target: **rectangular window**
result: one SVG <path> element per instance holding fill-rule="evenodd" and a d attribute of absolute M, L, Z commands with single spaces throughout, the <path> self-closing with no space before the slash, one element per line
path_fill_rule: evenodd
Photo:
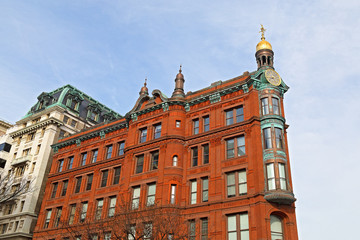
<path fill-rule="evenodd" d="M 57 172 L 62 172 L 63 168 L 64 160 L 62 159 L 58 161 L 58 165 Z"/>
<path fill-rule="evenodd" d="M 246 170 L 240 170 L 240 171 L 228 173 L 226 174 L 227 176 L 227 197 L 232 197 L 247 194 L 247 183 Z"/>
<path fill-rule="evenodd" d="M 48 209 L 47 211 L 46 209 L 46 216 L 44 225 L 44 229 L 48 228 L 49 226 L 50 221 L 52 212 L 52 209 Z"/>
<path fill-rule="evenodd" d="M 142 239 L 147 240 L 153 239 L 152 238 L 152 229 L 153 227 L 151 222 L 149 223 L 145 223 L 144 228 L 144 238 Z"/>
<path fill-rule="evenodd" d="M 62 207 L 57 207 L 56 209 L 56 213 L 54 223 L 54 227 L 58 227 L 59 225 L 62 213 Z"/>
<path fill-rule="evenodd" d="M 161 136 L 161 124 L 158 124 L 154 126 L 154 139 L 160 138 Z"/>
<path fill-rule="evenodd" d="M 83 202 L 82 205 L 80 216 L 80 222 L 84 222 L 86 218 L 88 206 L 88 202 Z"/>
<path fill-rule="evenodd" d="M 76 180 L 75 193 L 79 193 L 80 191 L 82 179 L 81 175 L 80 177 L 76 177 Z"/>
<path fill-rule="evenodd" d="M 53 183 L 52 186 L 51 198 L 55 198 L 56 196 L 58 185 L 57 181 L 56 183 Z"/>
<path fill-rule="evenodd" d="M 105 233 L 104 236 L 104 240 L 111 240 L 111 233 L 109 232 L 107 233 Z"/>
<path fill-rule="evenodd" d="M 24 208 L 25 201 L 21 201 L 20 212 L 22 212 Z"/>
<path fill-rule="evenodd" d="M 274 163 L 271 163 L 266 165 L 267 169 L 267 176 L 268 190 L 275 190 L 276 188 L 275 180 Z"/>
<path fill-rule="evenodd" d="M 97 202 L 95 214 L 95 220 L 97 220 L 101 219 L 101 217 L 103 206 L 103 201 L 104 203 L 103 199 L 97 199 Z"/>
<path fill-rule="evenodd" d="M 145 129 L 141 129 L 140 132 L 140 143 L 146 142 L 147 136 L 147 128 L 143 128 Z"/>
<path fill-rule="evenodd" d="M 198 165 L 198 147 L 193 147 L 192 149 L 191 147 L 192 153 L 192 165 L 193 167 Z"/>
<path fill-rule="evenodd" d="M 228 158 L 233 158 L 235 155 L 234 140 L 235 139 L 228 139 L 230 140 L 226 140 L 226 146 L 227 158 L 230 159 Z"/>
<path fill-rule="evenodd" d="M 176 120 L 175 123 L 176 128 L 180 128 L 181 124 L 181 121 L 180 120 Z"/>
<path fill-rule="evenodd" d="M 233 111 L 232 109 L 230 110 L 225 111 L 226 119 L 226 125 L 230 125 L 234 123 L 233 118 Z"/>
<path fill-rule="evenodd" d="M 113 147 L 114 146 L 110 145 L 106 147 L 106 159 L 107 159 L 111 158 L 112 154 L 112 151 Z"/>
<path fill-rule="evenodd" d="M 136 186 L 138 187 L 134 187 L 133 190 L 132 205 L 132 209 L 137 209 L 139 207 L 140 195 L 140 186 Z"/>
<path fill-rule="evenodd" d="M 154 170 L 158 169 L 159 152 L 160 151 L 154 151 L 156 152 L 152 152 L 151 155 L 151 161 L 150 170 Z"/>
<path fill-rule="evenodd" d="M 148 187 L 147 203 L 147 204 L 145 205 L 150 206 L 155 204 L 155 199 L 156 187 L 156 183 L 151 183 L 153 184 L 149 184 Z"/>
<path fill-rule="evenodd" d="M 278 115 L 280 115 L 279 100 L 276 98 L 272 98 L 272 104 L 273 114 Z"/>
<path fill-rule="evenodd" d="M 96 149 L 92 151 L 92 155 L 91 162 L 94 163 L 97 161 L 98 151 L 98 149 Z"/>
<path fill-rule="evenodd" d="M 263 131 L 264 145 L 265 149 L 269 149 L 272 148 L 271 130 L 271 128 L 264 128 Z"/>
<path fill-rule="evenodd" d="M 286 190 L 287 189 L 286 178 L 285 168 L 285 164 L 281 163 L 278 163 L 279 171 L 280 189 L 281 188 L 282 190 Z"/>
<path fill-rule="evenodd" d="M 172 204 L 175 204 L 176 202 L 176 185 L 173 185 L 172 183 L 171 187 L 170 200 L 171 205 Z"/>
<path fill-rule="evenodd" d="M 209 144 L 206 144 L 202 146 L 203 152 L 203 164 L 208 164 L 209 162 Z"/>
<path fill-rule="evenodd" d="M 86 164 L 87 153 L 82 153 L 81 156 L 81 161 L 80 165 L 83 166 Z"/>
<path fill-rule="evenodd" d="M 105 187 L 107 184 L 108 174 L 108 170 L 106 170 L 102 171 L 102 173 L 101 183 L 100 187 Z"/>
<path fill-rule="evenodd" d="M 193 134 L 198 134 L 199 132 L 199 119 L 195 119 L 194 121 L 193 119 Z"/>
<path fill-rule="evenodd" d="M 72 204 L 70 205 L 69 218 L 69 225 L 72 225 L 74 221 L 76 210 L 76 204 Z"/>
<path fill-rule="evenodd" d="M 139 155 L 141 156 L 137 156 L 136 165 L 136 172 L 134 173 L 138 174 L 136 173 L 141 173 L 143 172 L 144 156 L 145 155 Z"/>
<path fill-rule="evenodd" d="M 275 134 L 276 144 L 276 148 L 281 149 L 283 149 L 283 143 L 282 130 L 279 128 L 275 128 Z"/>
<path fill-rule="evenodd" d="M 201 240 L 208 240 L 208 219 L 206 218 L 202 218 L 201 221 Z"/>
<path fill-rule="evenodd" d="M 189 240 L 195 240 L 196 238 L 196 227 L 195 220 L 189 220 Z"/>
<path fill-rule="evenodd" d="M 248 213 L 242 213 L 238 214 L 232 215 L 227 216 L 227 231 L 228 239 L 231 240 L 235 240 L 239 239 L 241 240 L 245 239 L 248 240 L 249 238 L 249 228 Z"/>
<path fill-rule="evenodd" d="M 202 131 L 206 132 L 210 130 L 210 123 L 209 119 L 210 120 L 209 116 L 205 116 L 204 118 L 203 116 L 203 124 L 204 130 Z"/>
<path fill-rule="evenodd" d="M 269 113 L 269 103 L 268 98 L 262 98 L 261 101 L 262 114 L 264 115 L 268 115 Z"/>
<path fill-rule="evenodd" d="M 177 166 L 178 164 L 178 156 L 176 155 L 174 156 L 173 157 L 172 166 Z"/>
<path fill-rule="evenodd" d="M 86 191 L 87 191 L 91 190 L 93 179 L 93 174 L 88 174 L 87 176 Z"/>
<path fill-rule="evenodd" d="M 225 111 L 225 117 L 226 125 L 230 125 L 234 123 L 238 123 L 244 121 L 244 117 L 243 108 L 241 105 L 240 107 L 238 107 L 231 109 Z"/>
<path fill-rule="evenodd" d="M 245 137 L 243 136 L 238 137 L 236 138 L 237 144 L 237 156 L 241 156 L 245 155 Z"/>
<path fill-rule="evenodd" d="M 67 191 L 68 185 L 68 180 L 64 180 L 62 184 L 62 191 L 61 196 L 65 196 Z"/>
<path fill-rule="evenodd" d="M 113 185 L 118 184 L 119 184 L 120 180 L 121 168 L 119 165 L 119 167 L 115 167 L 114 169 L 113 184 Z"/>
<path fill-rule="evenodd" d="M 113 217 L 115 214 L 116 200 L 116 196 L 112 196 L 114 197 L 110 197 L 109 201 L 108 216 L 109 217 Z"/>
<path fill-rule="evenodd" d="M 245 137 L 243 136 L 242 136 L 235 138 L 226 140 L 226 148 L 227 158 L 232 158 L 236 156 L 241 156 L 245 155 Z M 235 149 L 235 145 L 236 143 L 236 147 Z"/>
<path fill-rule="evenodd" d="M 68 169 L 72 169 L 73 165 L 73 162 L 74 158 L 72 155 L 70 158 L 69 156 L 68 163 Z"/>
<path fill-rule="evenodd" d="M 206 178 L 202 178 L 202 201 L 204 202 L 208 202 L 208 189 L 209 183 L 208 185 L 209 181 L 207 177 Z"/>
<path fill-rule="evenodd" d="M 197 182 L 196 180 L 192 180 L 191 182 L 190 180 L 190 186 L 191 190 L 190 195 L 190 203 L 192 204 L 196 204 L 197 202 Z"/>
<path fill-rule="evenodd" d="M 124 155 L 125 142 L 122 142 L 118 143 L 118 155 L 120 156 Z"/>

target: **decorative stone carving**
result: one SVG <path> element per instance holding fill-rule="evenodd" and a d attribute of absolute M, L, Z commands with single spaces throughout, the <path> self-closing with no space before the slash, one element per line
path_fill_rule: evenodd
<path fill-rule="evenodd" d="M 221 101 L 221 98 L 220 93 L 216 93 L 211 95 L 210 94 L 209 100 L 210 98 L 210 103 L 215 103 Z"/>

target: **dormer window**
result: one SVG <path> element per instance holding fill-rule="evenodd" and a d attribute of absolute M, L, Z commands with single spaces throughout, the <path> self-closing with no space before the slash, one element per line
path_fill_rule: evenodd
<path fill-rule="evenodd" d="M 100 113 L 102 112 L 101 106 L 99 104 L 95 103 L 92 103 L 94 104 L 90 104 L 87 108 L 88 110 L 87 114 L 87 118 L 93 121 L 98 122 Z"/>

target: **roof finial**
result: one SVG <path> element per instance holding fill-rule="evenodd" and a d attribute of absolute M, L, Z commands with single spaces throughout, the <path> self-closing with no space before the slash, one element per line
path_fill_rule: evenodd
<path fill-rule="evenodd" d="M 148 93 L 148 88 L 146 87 L 147 83 L 147 78 L 146 76 L 144 83 L 144 85 L 141 89 L 139 93 L 140 95 L 145 94 L 147 95 Z"/>
<path fill-rule="evenodd" d="M 262 37 L 261 36 L 261 40 L 265 40 L 265 38 L 264 34 L 266 30 L 263 26 L 264 25 L 260 24 L 261 26 L 260 32 L 258 33 L 261 33 Z"/>
<path fill-rule="evenodd" d="M 180 73 L 182 72 L 182 64 L 180 64 L 179 74 Z"/>
<path fill-rule="evenodd" d="M 147 84 L 147 76 L 145 79 L 144 86 L 148 85 Z"/>

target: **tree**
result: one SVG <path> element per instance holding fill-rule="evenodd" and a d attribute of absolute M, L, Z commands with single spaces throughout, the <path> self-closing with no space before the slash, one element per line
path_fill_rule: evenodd
<path fill-rule="evenodd" d="M 86 219 L 81 222 L 80 217 L 82 213 L 81 206 L 76 208 L 75 221 L 69 225 L 69 219 L 63 220 L 59 226 L 59 229 L 63 229 L 60 235 L 69 237 L 69 239 L 79 239 L 80 235 L 82 240 L 95 240 L 99 239 L 124 240 L 184 240 L 188 239 L 188 225 L 181 214 L 181 209 L 176 205 L 160 206 L 155 204 L 151 206 L 135 208 L 127 202 L 122 202 L 116 207 L 114 216 L 96 219 L 96 208 L 91 214 L 87 213 Z M 50 238 L 49 232 L 45 232 L 46 239 Z M 59 237 L 58 232 L 50 237 Z M 104 213 L 101 215 L 109 215 Z"/>
<path fill-rule="evenodd" d="M 7 173 L 3 173 L 0 177 L 0 205 L 4 205 L 15 200 L 20 197 L 29 192 L 33 190 L 31 186 L 33 181 L 34 180 L 29 180 L 26 176 L 22 175 L 25 170 L 25 166 L 24 169 L 18 169 L 18 171 L 10 171 Z"/>

